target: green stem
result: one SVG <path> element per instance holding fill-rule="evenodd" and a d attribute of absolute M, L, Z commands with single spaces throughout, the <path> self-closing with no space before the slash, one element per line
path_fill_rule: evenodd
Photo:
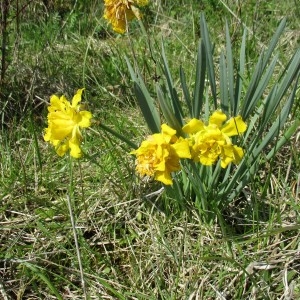
<path fill-rule="evenodd" d="M 69 168 L 70 174 L 69 172 L 70 178 L 69 195 L 67 195 L 67 200 L 69 211 L 70 219 L 73 232 L 75 245 L 77 256 L 80 273 L 82 287 L 84 295 L 84 299 L 87 300 L 87 292 L 86 287 L 83 270 L 79 245 L 77 237 L 76 227 L 74 218 L 74 214 L 72 209 L 72 205 L 71 198 L 74 199 L 74 195 L 73 174 L 73 162 L 71 157 L 69 157 Z"/>

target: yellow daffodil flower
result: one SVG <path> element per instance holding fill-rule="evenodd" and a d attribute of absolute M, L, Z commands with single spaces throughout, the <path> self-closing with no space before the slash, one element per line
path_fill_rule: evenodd
<path fill-rule="evenodd" d="M 88 111 L 80 111 L 80 103 L 83 89 L 79 89 L 73 98 L 71 103 L 63 96 L 59 97 L 55 95 L 51 96 L 50 101 L 50 105 L 48 108 L 48 128 L 45 129 L 44 140 L 50 142 L 54 146 L 56 151 L 59 156 L 63 156 L 70 148 L 70 155 L 75 158 L 80 158 L 82 154 L 80 146 L 82 139 L 80 128 L 88 128 L 91 124 L 92 114 Z"/>
<path fill-rule="evenodd" d="M 149 136 L 147 140 L 143 141 L 138 149 L 130 153 L 136 155 L 136 171 L 143 176 L 154 176 L 154 180 L 160 181 L 166 185 L 172 185 L 171 173 L 180 170 L 180 158 L 191 158 L 188 141 L 182 138 L 178 138 L 176 135 L 176 131 L 164 123 L 161 127 L 161 133 L 157 133 Z"/>
<path fill-rule="evenodd" d="M 238 135 L 246 131 L 247 127 L 240 116 L 229 119 L 223 126 L 223 124 L 227 119 L 226 115 L 220 111 L 215 111 L 209 119 L 209 124 L 206 126 L 201 120 L 195 119 L 190 120 L 183 128 L 183 131 L 189 135 L 189 139 L 191 150 L 192 159 L 196 162 L 199 162 L 204 165 L 213 165 L 219 157 L 221 160 L 221 167 L 226 168 L 228 164 L 232 162 L 238 164 L 241 160 L 244 154 L 243 149 L 233 144 L 230 138 L 232 136 Z"/>
<path fill-rule="evenodd" d="M 105 9 L 104 13 L 104 17 L 108 22 L 112 24 L 113 30 L 119 33 L 125 33 L 126 29 L 127 22 L 135 18 L 141 19 L 141 15 L 139 9 L 135 6 L 144 6 L 148 4 L 148 0 L 104 0 Z"/>

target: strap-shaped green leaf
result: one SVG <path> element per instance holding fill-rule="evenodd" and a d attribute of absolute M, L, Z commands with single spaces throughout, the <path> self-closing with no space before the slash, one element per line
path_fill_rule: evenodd
<path fill-rule="evenodd" d="M 260 121 L 258 130 L 260 131 L 264 131 L 266 127 L 272 116 L 272 115 L 279 103 L 276 96 L 278 89 L 278 84 L 275 84 L 271 90 L 269 94 L 263 102 L 263 104 L 262 105 L 264 109 L 262 113 L 261 114 L 261 119 Z"/>
<path fill-rule="evenodd" d="M 152 97 L 150 95 L 149 91 L 148 91 L 140 73 L 138 70 L 135 72 L 128 59 L 125 57 L 128 67 L 130 73 L 133 81 L 134 81 L 134 91 L 138 101 L 139 106 L 145 119 L 150 130 L 154 133 L 160 132 L 160 119 L 159 114 Z"/>
<path fill-rule="evenodd" d="M 296 52 L 290 61 L 286 70 L 284 71 L 280 81 L 278 93 L 277 98 L 278 96 L 278 100 L 280 100 L 286 92 L 290 86 L 293 80 L 298 76 L 299 76 L 300 70 L 300 48 L 298 48 Z"/>
<path fill-rule="evenodd" d="M 185 73 L 182 67 L 180 65 L 180 78 L 181 86 L 183 93 L 186 104 L 189 112 L 190 118 L 193 118 L 193 112 L 191 98 L 189 91 L 187 86 Z"/>
<path fill-rule="evenodd" d="M 156 86 L 157 95 L 160 107 L 165 118 L 169 126 L 176 130 L 177 134 L 181 136 L 184 136 L 184 133 L 182 131 L 182 126 L 174 113 L 172 108 L 170 104 L 170 101 L 167 97 L 163 92 L 158 83 Z"/>
<path fill-rule="evenodd" d="M 261 153 L 269 143 L 272 139 L 273 140 L 276 135 L 279 135 L 281 129 L 284 125 L 287 119 L 293 105 L 296 91 L 297 87 L 297 84 L 298 80 L 297 80 L 292 92 L 286 103 L 280 112 L 280 113 L 276 120 L 271 127 L 259 146 L 254 150 L 254 157 L 255 157 Z"/>
<path fill-rule="evenodd" d="M 216 84 L 214 67 L 213 58 L 213 54 L 212 45 L 210 40 L 206 21 L 203 13 L 201 14 L 200 23 L 201 33 L 205 50 L 206 57 L 207 63 L 207 68 L 208 76 L 211 88 L 211 90 L 213 98 L 214 108 L 217 109 L 217 99 Z"/>
<path fill-rule="evenodd" d="M 276 144 L 264 159 L 269 160 L 274 157 L 274 156 L 280 149 L 284 144 L 288 142 L 291 137 L 299 127 L 300 125 L 300 120 L 296 120 L 293 124 L 283 135 L 276 143 Z M 245 186 L 249 183 L 251 179 L 255 174 L 258 169 L 259 165 L 258 163 L 254 163 L 249 169 L 249 171 L 243 176 L 241 181 L 239 183 L 233 190 L 231 194 L 226 198 L 226 203 L 230 202 L 233 199 L 239 195 L 239 194 Z"/>
<path fill-rule="evenodd" d="M 205 86 L 206 74 L 206 60 L 205 49 L 204 45 L 203 40 L 200 40 L 198 47 L 196 66 L 195 84 L 194 91 L 192 109 L 193 112 L 191 118 L 196 118 L 197 120 L 200 116 L 203 104 L 203 99 Z"/>
<path fill-rule="evenodd" d="M 274 57 L 270 65 L 263 76 L 263 57 L 261 56 L 256 69 L 252 77 L 248 91 L 245 97 L 241 114 L 244 120 L 247 120 L 252 113 L 264 92 L 274 72 L 275 67 L 277 62 L 277 56 Z"/>
<path fill-rule="evenodd" d="M 238 181 L 238 183 L 232 190 L 228 190 L 226 191 L 230 194 L 226 197 L 224 192 L 223 199 L 224 200 L 222 204 L 225 206 L 240 194 L 244 187 L 251 181 L 258 170 L 259 164 L 256 163 L 251 166 L 250 164 L 248 167 L 248 169 L 244 176 L 241 176 L 240 181 Z"/>
<path fill-rule="evenodd" d="M 163 42 L 162 45 L 162 51 L 161 49 L 162 57 L 163 61 L 164 73 L 166 79 L 170 97 L 171 102 L 174 112 L 176 118 L 181 125 L 182 127 L 183 123 L 183 113 L 182 104 L 181 104 L 176 90 L 174 87 L 173 81 L 169 68 L 165 52 Z"/>
<path fill-rule="evenodd" d="M 280 24 L 272 38 L 268 48 L 266 51 L 262 52 L 257 63 L 248 88 L 247 87 L 247 92 L 241 110 L 241 114 L 244 120 L 247 120 L 252 113 L 254 108 L 260 97 L 260 94 L 262 90 L 264 83 L 267 83 L 266 79 L 274 73 L 271 73 L 269 67 L 263 80 L 261 80 L 262 77 L 275 48 L 278 42 L 279 38 L 282 33 L 284 29 L 286 24 L 286 20 L 284 18 L 280 23 Z M 275 57 L 271 62 L 272 66 L 275 62 Z"/>
<path fill-rule="evenodd" d="M 160 132 L 160 129 L 159 122 L 156 117 L 157 115 L 156 106 L 155 108 L 154 103 L 149 101 L 151 98 L 147 97 L 148 93 L 145 93 L 145 90 L 142 90 L 140 86 L 136 83 L 134 83 L 134 91 L 138 101 L 139 106 L 146 121 L 148 126 L 152 133 L 156 133 Z"/>
<path fill-rule="evenodd" d="M 221 108 L 224 113 L 228 116 L 230 115 L 229 101 L 228 98 L 228 79 L 226 70 L 226 66 L 225 57 L 223 52 L 222 50 L 220 57 L 220 61 L 219 65 L 220 71 L 220 94 Z"/>
<path fill-rule="evenodd" d="M 285 143 L 287 143 L 292 136 L 295 132 L 300 126 L 300 120 L 298 119 L 293 122 L 293 123 L 290 127 L 277 142 L 276 144 L 268 154 L 266 157 L 267 160 L 270 160 L 278 151 Z"/>
<path fill-rule="evenodd" d="M 204 184 L 201 176 L 200 175 L 200 170 L 202 166 L 196 165 L 193 161 L 189 161 L 189 163 L 184 165 L 183 169 L 187 174 L 189 179 L 192 186 L 193 191 L 196 195 L 199 201 L 202 201 L 202 209 L 206 209 L 207 204 L 205 203 L 207 200 L 207 191 Z"/>
<path fill-rule="evenodd" d="M 236 77 L 235 96 L 234 95 L 235 103 L 235 108 L 233 112 L 233 115 L 236 116 L 238 112 L 238 110 L 240 106 L 241 98 L 241 94 L 243 82 L 244 73 L 245 69 L 245 57 L 246 41 L 246 37 L 247 33 L 245 28 L 243 35 L 240 51 L 240 56 L 238 68 L 238 73 Z"/>
<path fill-rule="evenodd" d="M 226 20 L 226 53 L 227 71 L 228 89 L 228 93 L 230 101 L 230 116 L 232 116 L 234 111 L 236 111 L 236 102 L 234 96 L 234 72 L 233 61 L 232 48 L 230 35 L 229 30 L 228 23 Z"/>
<path fill-rule="evenodd" d="M 125 134 L 121 134 L 117 132 L 109 127 L 102 123 L 101 122 L 99 126 L 107 132 L 113 135 L 119 139 L 120 140 L 124 142 L 131 147 L 137 150 L 138 146 L 130 140 L 123 135 Z"/>
<path fill-rule="evenodd" d="M 283 18 L 280 23 L 278 27 L 269 44 L 269 46 L 265 54 L 265 65 L 266 65 L 272 55 L 275 48 L 278 42 L 280 37 L 284 30 L 286 25 L 286 18 Z"/>

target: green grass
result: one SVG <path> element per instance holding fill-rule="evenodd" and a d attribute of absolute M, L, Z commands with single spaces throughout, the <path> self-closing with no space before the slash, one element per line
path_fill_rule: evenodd
<path fill-rule="evenodd" d="M 42 132 L 46 125 L 46 103 L 52 94 L 67 94 L 70 98 L 78 88 L 85 87 L 84 105 L 94 114 L 93 130 L 86 131 L 83 149 L 90 156 L 73 164 L 73 209 L 88 299 L 296 299 L 300 298 L 299 219 L 299 178 L 299 130 L 270 163 L 263 162 L 251 185 L 245 189 L 243 195 L 234 201 L 224 214 L 227 235 L 216 222 L 205 225 L 190 202 L 184 210 L 174 199 L 166 199 L 160 192 L 160 185 L 151 181 L 137 179 L 134 173 L 134 159 L 128 154 L 130 147 L 104 132 L 100 127 L 101 123 L 132 139 L 138 144 L 149 132 L 136 105 L 129 73 L 123 55 L 133 58 L 128 37 L 115 35 L 102 18 L 103 6 L 102 1 L 92 1 L 91 8 L 81 4 L 59 7 L 59 1 L 53 1 L 57 6 L 47 8 L 33 1 L 17 16 L 13 8 L 10 16 L 5 79 L 1 85 L 0 102 L 0 299 L 85 299 L 67 202 L 70 184 L 69 159 L 57 157 L 51 146 L 43 141 Z M 267 44 L 282 17 L 287 16 L 288 24 L 278 49 L 281 64 L 279 72 L 295 51 L 299 42 L 299 11 L 295 1 L 204 1 L 177 0 L 173 1 L 155 1 L 144 10 L 147 29 L 159 46 L 163 37 L 172 74 L 178 78 L 180 64 L 185 68 L 188 86 L 193 86 L 194 63 L 199 35 L 199 11 L 204 10 L 217 55 L 224 45 L 225 17 L 227 18 L 235 49 L 239 48 L 242 32 L 241 22 L 249 29 L 247 63 L 251 67 L 261 51 Z M 142 73 L 150 84 L 155 82 L 156 69 L 137 24 L 132 23 L 130 36 Z M 299 89 L 292 112 L 294 119 L 300 117 Z"/>

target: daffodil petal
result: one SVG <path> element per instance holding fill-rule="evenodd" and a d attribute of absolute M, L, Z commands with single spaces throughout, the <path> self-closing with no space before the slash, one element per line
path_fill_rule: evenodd
<path fill-rule="evenodd" d="M 242 148 L 235 145 L 233 147 L 234 156 L 234 160 L 232 161 L 236 164 L 239 164 L 242 159 L 244 155 L 244 152 Z"/>
<path fill-rule="evenodd" d="M 155 176 L 155 180 L 159 181 L 165 184 L 166 185 L 171 185 L 173 184 L 171 175 L 169 174 L 171 173 L 165 172 L 157 172 Z"/>
<path fill-rule="evenodd" d="M 199 160 L 201 164 L 209 166 L 214 164 L 216 161 L 218 157 L 217 155 L 210 155 L 212 154 L 207 152 L 203 154 L 204 155 L 199 156 Z"/>
<path fill-rule="evenodd" d="M 82 89 L 78 89 L 76 93 L 73 97 L 72 102 L 72 106 L 73 108 L 77 108 L 78 107 L 78 103 L 81 101 L 82 93 L 84 89 L 83 87 Z"/>
<path fill-rule="evenodd" d="M 88 111 L 81 111 L 79 112 L 81 116 L 81 121 L 77 124 L 81 127 L 86 128 L 91 126 L 91 122 L 92 114 Z"/>
<path fill-rule="evenodd" d="M 237 116 L 228 120 L 228 121 L 221 130 L 224 134 L 230 137 L 231 136 L 238 135 L 246 131 L 247 127 L 247 126 L 242 119 L 241 116 Z"/>
<path fill-rule="evenodd" d="M 217 126 L 219 128 L 221 128 L 223 123 L 224 122 L 225 122 L 227 118 L 225 114 L 221 111 L 215 111 L 211 116 L 209 119 L 209 124 L 213 124 Z"/>
<path fill-rule="evenodd" d="M 190 147 L 189 149 L 189 144 L 188 140 L 181 138 L 179 141 L 172 145 L 171 146 L 174 150 L 178 156 L 178 157 L 183 158 L 191 158 Z"/>
<path fill-rule="evenodd" d="M 66 155 L 65 154 L 69 149 L 69 144 L 70 143 L 66 142 L 62 144 L 59 144 L 56 148 L 56 153 L 60 156 Z"/>
<path fill-rule="evenodd" d="M 168 135 L 172 137 L 172 136 L 176 135 L 176 130 L 175 130 L 167 125 L 168 124 L 162 124 L 161 126 L 161 130 L 163 134 Z"/>
<path fill-rule="evenodd" d="M 203 122 L 195 118 L 192 118 L 185 126 L 184 125 L 182 129 L 185 133 L 190 134 L 192 134 L 202 130 L 204 129 L 204 125 Z"/>

